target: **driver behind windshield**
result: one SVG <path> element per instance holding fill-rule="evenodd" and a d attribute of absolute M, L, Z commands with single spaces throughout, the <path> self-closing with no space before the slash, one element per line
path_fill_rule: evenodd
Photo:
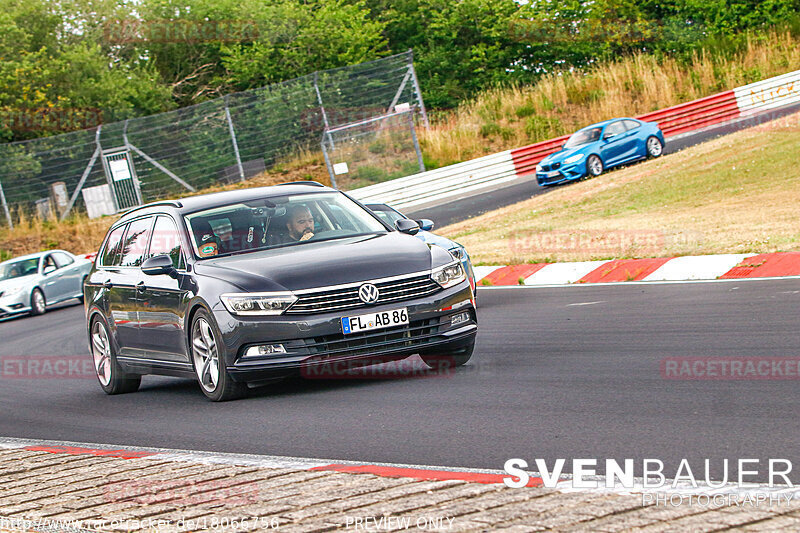
<path fill-rule="evenodd" d="M 308 240 L 313 237 L 314 221 L 313 215 L 308 207 L 304 205 L 297 205 L 290 208 L 288 212 L 287 228 L 290 239 L 295 242 Z"/>

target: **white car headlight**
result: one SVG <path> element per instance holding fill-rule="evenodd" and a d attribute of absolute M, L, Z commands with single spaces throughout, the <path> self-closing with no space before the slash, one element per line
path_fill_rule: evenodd
<path fill-rule="evenodd" d="M 0 291 L 1 292 L 3 296 L 11 296 L 19 293 L 23 291 L 23 287 L 17 286 L 16 287 L 12 287 L 3 291 Z"/>
<path fill-rule="evenodd" d="M 535 168 L 536 172 L 540 172 L 543 171 L 543 168 L 541 164 L 537 164 Z"/>
<path fill-rule="evenodd" d="M 448 288 L 458 284 L 466 280 L 466 275 L 460 262 L 456 262 L 440 267 L 432 271 L 431 275 L 431 279 L 437 283 L 443 288 Z"/>
<path fill-rule="evenodd" d="M 460 261 L 464 259 L 465 252 L 463 248 L 457 246 L 450 249 L 449 250 L 449 251 L 454 257 Z"/>
<path fill-rule="evenodd" d="M 570 164 L 575 163 L 579 161 L 584 158 L 584 154 L 576 154 L 574 155 L 569 157 L 564 160 L 564 164 Z"/>
<path fill-rule="evenodd" d="M 279 315 L 285 312 L 298 298 L 291 292 L 275 292 L 271 293 L 242 293 L 224 294 L 219 297 L 229 312 L 236 315 Z"/>

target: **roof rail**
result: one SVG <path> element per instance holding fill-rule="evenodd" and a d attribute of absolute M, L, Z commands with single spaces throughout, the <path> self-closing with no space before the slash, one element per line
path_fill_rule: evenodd
<path fill-rule="evenodd" d="M 123 216 L 135 211 L 151 207 L 160 206 L 169 206 L 179 208 L 184 207 L 180 201 L 172 200 L 168 200 L 166 201 L 160 201 L 154 202 L 139 206 L 135 206 L 120 212 L 120 216 Z"/>
<path fill-rule="evenodd" d="M 319 182 L 310 180 L 306 180 L 304 181 L 295 181 L 278 184 L 279 186 L 286 185 L 308 185 L 320 187 L 326 187 L 325 185 Z"/>

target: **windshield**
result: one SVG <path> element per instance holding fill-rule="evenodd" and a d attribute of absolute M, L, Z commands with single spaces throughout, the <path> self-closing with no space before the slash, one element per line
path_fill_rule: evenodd
<path fill-rule="evenodd" d="M 190 214 L 185 217 L 190 230 L 195 251 L 200 258 L 205 258 L 264 249 L 298 245 L 310 242 L 384 232 L 388 230 L 373 216 L 340 192 L 325 192 L 272 197 L 245 203 L 236 203 Z"/>
<path fill-rule="evenodd" d="M 572 148 L 593 142 L 599 140 L 602 128 L 598 127 L 591 127 L 580 130 L 571 136 L 565 144 L 563 148 Z"/>
<path fill-rule="evenodd" d="M 24 260 L 0 264 L 0 280 L 4 280 L 17 278 L 38 273 L 38 268 L 39 258 L 32 258 Z"/>
<path fill-rule="evenodd" d="M 367 205 L 379 218 L 390 226 L 395 228 L 395 222 L 398 220 L 404 219 L 405 217 L 395 211 L 382 206 L 371 206 Z"/>

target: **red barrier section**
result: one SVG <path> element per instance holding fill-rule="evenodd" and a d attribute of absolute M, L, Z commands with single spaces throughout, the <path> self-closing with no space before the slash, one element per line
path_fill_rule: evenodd
<path fill-rule="evenodd" d="M 481 279 L 486 280 L 492 285 L 519 285 L 519 278 L 525 279 L 545 267 L 549 263 L 537 263 L 533 264 L 525 264 L 502 267 Z"/>
<path fill-rule="evenodd" d="M 738 265 L 720 277 L 724 279 L 747 278 L 792 276 L 800 275 L 800 252 L 790 252 L 786 253 L 759 254 L 745 259 Z"/>
<path fill-rule="evenodd" d="M 139 458 L 157 455 L 157 452 L 142 451 L 122 450 L 92 449 L 66 446 L 28 446 L 23 449 L 30 451 L 39 451 L 51 453 L 73 455 L 88 455 L 128 459 Z"/>
<path fill-rule="evenodd" d="M 653 259 L 640 259 L 618 260 L 610 261 L 592 271 L 577 282 L 581 283 L 617 282 L 632 281 L 637 281 L 641 280 L 656 270 L 672 258 L 655 258 Z"/>
<path fill-rule="evenodd" d="M 515 149 L 511 150 L 511 154 L 517 176 L 531 175 L 535 174 L 535 168 L 537 164 L 549 154 L 559 151 L 570 135 L 566 135 L 557 138 Z"/>
<path fill-rule="evenodd" d="M 666 137 L 693 130 L 735 118 L 741 114 L 733 91 L 727 91 L 690 102 L 638 116 L 637 119 L 650 122 L 657 122 L 660 128 Z"/>
<path fill-rule="evenodd" d="M 455 480 L 488 484 L 498 484 L 503 483 L 503 478 L 511 476 L 501 474 L 497 474 L 420 469 L 373 465 L 350 465 L 332 464 L 309 469 L 313 471 L 330 471 L 346 473 L 354 473 L 371 474 L 384 477 L 401 478 L 409 478 L 430 481 L 436 481 Z M 543 485 L 542 478 L 531 478 L 526 486 L 531 487 L 538 487 Z"/>

